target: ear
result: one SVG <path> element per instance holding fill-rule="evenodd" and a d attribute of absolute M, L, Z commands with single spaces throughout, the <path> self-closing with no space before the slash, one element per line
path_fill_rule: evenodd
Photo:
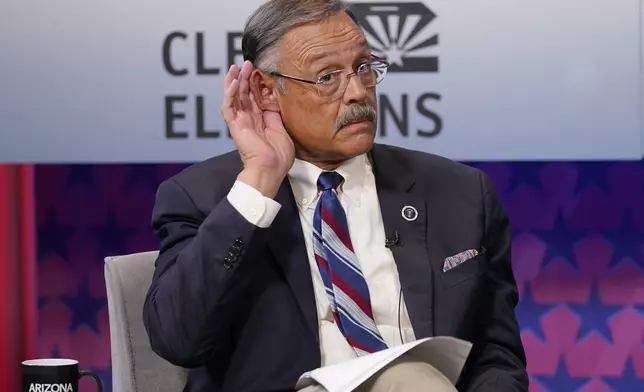
<path fill-rule="evenodd" d="M 252 95 L 258 107 L 263 111 L 267 111 L 280 112 L 277 100 L 277 89 L 276 80 L 268 75 L 257 69 L 256 69 L 251 73 L 249 82 Z"/>

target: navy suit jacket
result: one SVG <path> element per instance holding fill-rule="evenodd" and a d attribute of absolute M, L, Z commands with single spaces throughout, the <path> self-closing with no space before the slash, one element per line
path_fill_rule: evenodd
<path fill-rule="evenodd" d="M 282 208 L 269 228 L 258 228 L 251 224 L 232 207 L 226 197 L 242 167 L 238 153 L 234 151 L 191 166 L 159 185 L 153 213 L 153 228 L 161 243 L 153 280 L 144 307 L 144 322 L 153 350 L 171 363 L 191 369 L 185 392 L 235 392 L 292 391 L 299 375 L 321 365 L 317 316 L 311 274 L 297 208 L 288 180 L 284 181 L 276 197 Z M 511 233 L 507 216 L 488 177 L 477 169 L 434 155 L 376 144 L 370 153 L 386 233 L 398 232 L 401 245 L 392 249 L 411 322 L 417 338 L 446 335 L 473 342 L 473 348 L 457 386 L 458 391 L 503 392 L 528 391 L 526 360 L 514 311 L 519 298 L 510 262 Z M 441 271 L 445 258 L 472 248 L 478 249 L 481 254 L 446 272 Z M 404 206 L 415 206 L 419 218 L 410 222 L 402 218 L 401 211 Z"/>

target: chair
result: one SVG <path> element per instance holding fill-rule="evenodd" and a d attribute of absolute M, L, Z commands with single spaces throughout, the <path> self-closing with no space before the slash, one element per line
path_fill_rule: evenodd
<path fill-rule="evenodd" d="M 104 267 L 107 293 L 111 346 L 113 392 L 175 392 L 183 390 L 187 379 L 187 371 L 169 363 L 152 351 L 143 322 L 142 310 L 147 291 L 150 286 L 154 270 L 154 265 L 158 251 L 140 253 L 106 258 Z"/>

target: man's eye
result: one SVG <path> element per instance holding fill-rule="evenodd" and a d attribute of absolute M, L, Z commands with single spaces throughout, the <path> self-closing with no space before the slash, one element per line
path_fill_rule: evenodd
<path fill-rule="evenodd" d="M 328 73 L 330 74 L 326 74 L 318 78 L 318 83 L 323 84 L 327 84 L 332 83 L 335 79 L 336 75 L 333 73 Z"/>
<path fill-rule="evenodd" d="M 367 70 L 368 72 L 371 67 L 371 63 L 367 62 L 368 63 L 363 63 L 359 65 L 356 71 L 359 73 L 366 72 Z"/>

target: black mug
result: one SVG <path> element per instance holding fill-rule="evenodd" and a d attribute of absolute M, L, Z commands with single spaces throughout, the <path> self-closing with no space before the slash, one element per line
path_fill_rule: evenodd
<path fill-rule="evenodd" d="M 88 376 L 94 379 L 97 385 L 98 392 L 102 392 L 102 385 L 100 379 L 95 373 L 84 370 L 79 370 L 79 366 L 78 361 L 69 359 L 55 359 L 39 359 L 27 360 L 22 362 L 22 392 L 79 392 L 78 382 L 81 377 Z"/>

